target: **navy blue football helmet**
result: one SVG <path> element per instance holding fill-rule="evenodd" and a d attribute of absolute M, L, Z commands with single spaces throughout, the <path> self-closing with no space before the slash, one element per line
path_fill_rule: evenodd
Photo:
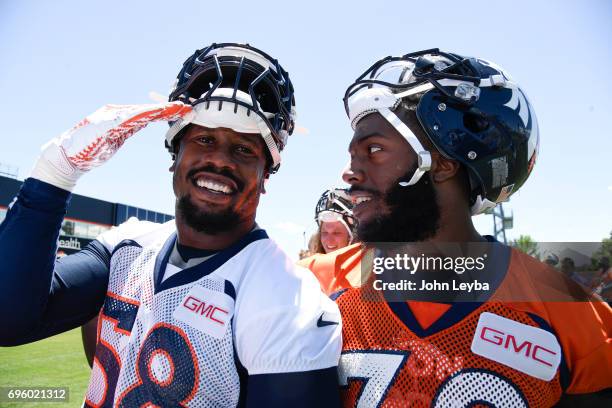
<path fill-rule="evenodd" d="M 225 119 L 234 120 L 229 113 L 243 114 L 257 120 L 256 132 L 261 134 L 267 146 L 272 164 L 271 171 L 276 172 L 280 164 L 280 154 L 287 142 L 288 136 L 292 134 L 295 124 L 295 102 L 293 86 L 288 74 L 276 60 L 264 52 L 247 44 L 227 43 L 218 43 L 197 51 L 185 61 L 177 77 L 176 83 L 169 96 L 169 101 L 179 101 L 193 105 L 198 114 L 206 114 L 205 110 L 216 111 L 226 111 Z M 190 118 L 171 123 L 171 128 L 166 137 L 166 147 L 173 154 L 176 137 L 185 126 L 190 123 Z"/>
<path fill-rule="evenodd" d="M 400 56 L 383 58 L 370 67 L 347 89 L 344 99 L 345 108 L 353 127 L 364 116 L 373 112 L 379 112 L 405 137 L 418 155 L 419 167 L 410 182 L 400 185 L 413 185 L 430 167 L 431 157 L 412 132 L 393 112 L 403 102 L 416 104 L 416 116 L 425 133 L 440 153 L 446 157 L 460 162 L 467 170 L 470 181 L 472 214 L 481 213 L 506 200 L 523 185 L 535 164 L 539 143 L 538 125 L 534 110 L 523 91 L 503 69 L 488 61 L 430 49 Z"/>

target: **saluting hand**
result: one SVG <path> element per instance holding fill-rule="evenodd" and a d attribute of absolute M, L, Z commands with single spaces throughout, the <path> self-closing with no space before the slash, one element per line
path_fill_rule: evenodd
<path fill-rule="evenodd" d="M 79 177 L 91 169 L 101 165 L 111 158 L 130 136 L 147 126 L 150 122 L 161 121 L 172 121 L 183 117 L 192 110 L 191 106 L 178 101 L 158 104 L 124 105 L 105 105 L 84 119 L 72 128 L 45 144 L 42 148 L 42 153 L 30 176 L 69 191 L 73 189 Z"/>

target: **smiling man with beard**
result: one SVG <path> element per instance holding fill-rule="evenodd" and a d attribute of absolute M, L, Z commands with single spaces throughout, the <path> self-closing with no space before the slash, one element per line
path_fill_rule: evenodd
<path fill-rule="evenodd" d="M 280 153 L 293 129 L 295 112 L 292 83 L 278 61 L 252 46 L 237 44 L 214 44 L 197 52 L 185 62 L 167 104 L 155 105 L 107 105 L 43 147 L 43 153 L 0 226 L 0 287 L 7 289 L 0 302 L 1 346 L 12 346 L 31 342 L 75 328 L 98 315 L 95 355 L 85 406 L 295 407 L 338 406 L 337 367 L 340 348 L 340 321 L 337 306 L 321 292 L 315 278 L 306 270 L 295 266 L 254 220 L 266 179 L 280 167 Z M 166 135 L 166 147 L 172 156 L 173 187 L 176 198 L 176 219 L 162 225 L 132 219 L 100 236 L 82 251 L 55 262 L 56 242 L 72 189 L 83 173 L 106 162 L 129 137 L 152 121 L 169 121 L 171 126 Z"/>
<path fill-rule="evenodd" d="M 315 255 L 299 261 L 299 264 L 309 268 L 318 279 L 324 292 L 331 295 L 345 288 L 361 286 L 362 277 L 362 262 L 365 255 L 372 255 L 371 251 L 367 251 L 364 243 L 387 242 L 403 242 L 422 241 L 435 235 L 438 230 L 440 221 L 440 211 L 436 191 L 428 178 L 422 178 L 409 190 L 398 184 L 404 180 L 408 180 L 417 169 L 416 163 L 405 170 L 398 165 L 409 152 L 410 147 L 400 139 L 394 146 L 390 146 L 385 153 L 394 152 L 394 157 L 378 155 L 380 162 L 387 160 L 397 164 L 391 167 L 392 172 L 388 168 L 374 166 L 368 169 L 370 182 L 353 185 L 350 189 L 354 203 L 358 204 L 353 211 L 358 222 L 356 230 L 356 243 L 328 254 Z M 371 115 L 359 122 L 354 135 L 371 135 L 378 134 L 381 128 L 388 132 L 393 130 L 387 122 L 376 115 Z M 399 110 L 398 114 L 406 121 L 411 121 L 411 116 Z"/>
<path fill-rule="evenodd" d="M 423 178 L 410 189 L 403 188 L 398 184 L 403 180 L 408 179 L 416 170 L 416 164 L 404 174 L 393 182 L 390 190 L 384 193 L 379 190 L 358 187 L 350 189 L 352 196 L 376 200 L 366 205 L 362 205 L 358 210 L 362 214 L 367 212 L 366 207 L 372 206 L 371 217 L 366 221 L 365 215 L 358 229 L 358 237 L 365 242 L 404 242 L 421 241 L 433 237 L 438 230 L 440 218 L 440 210 L 438 205 L 436 192 L 427 178 Z"/>
<path fill-rule="evenodd" d="M 176 204 L 177 214 L 179 214 L 183 222 L 191 227 L 195 231 L 212 235 L 216 235 L 234 227 L 240 222 L 239 214 L 237 213 L 235 208 L 229 207 L 224 209 L 220 209 L 219 212 L 207 211 L 200 209 L 193 201 L 191 194 L 186 194 L 178 198 Z M 210 175 L 215 174 L 226 178 L 226 183 L 231 180 L 236 186 L 236 192 L 243 192 L 244 188 L 243 183 L 239 180 L 230 172 L 226 170 L 219 170 L 212 166 L 207 166 L 202 168 L 190 170 L 185 178 L 189 182 L 193 181 L 201 188 L 197 183 L 196 173 L 206 174 Z M 174 177 L 178 177 L 181 174 L 175 170 Z M 205 187 L 204 182 L 201 187 Z"/>
<path fill-rule="evenodd" d="M 526 182 L 535 162 L 539 140 L 536 116 L 522 89 L 503 70 L 491 62 L 432 49 L 383 59 L 375 63 L 348 88 L 344 101 L 354 134 L 349 146 L 350 162 L 343 175 L 355 204 L 353 213 L 358 223 L 357 238 L 365 243 L 337 254 L 331 264 L 339 287 L 344 283 L 345 289 L 334 295 L 343 319 L 343 348 L 339 368 L 342 399 L 345 407 L 456 407 L 489 406 L 503 407 L 554 406 L 609 406 L 612 375 L 611 309 L 605 304 L 584 294 L 576 285 L 537 260 L 477 233 L 470 218 L 506 200 Z M 390 255 L 401 249 L 410 256 L 418 256 L 423 248 L 436 251 L 448 244 L 460 249 L 484 245 L 486 258 L 479 276 L 494 288 L 476 300 L 462 301 L 463 292 L 448 300 L 440 300 L 440 296 L 393 298 L 376 287 L 379 277 L 399 269 Z M 434 280 L 464 273 L 457 270 L 441 275 L 438 270 L 418 271 L 417 275 Z M 372 268 L 389 261 L 382 271 Z"/>

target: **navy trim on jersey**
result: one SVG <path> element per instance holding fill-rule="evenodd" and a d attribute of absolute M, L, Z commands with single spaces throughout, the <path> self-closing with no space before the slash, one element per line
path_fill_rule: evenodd
<path fill-rule="evenodd" d="M 139 243 L 135 241 L 130 239 L 125 239 L 127 240 L 122 240 L 119 244 L 114 247 L 111 256 L 112 257 L 119 249 L 130 246 L 134 246 L 139 248 L 143 248 L 142 247 Z"/>
<path fill-rule="evenodd" d="M 559 340 L 559 344 L 561 349 L 561 361 L 559 367 L 560 375 L 559 380 L 564 393 L 570 384 L 571 378 L 571 373 L 568 366 L 566 361 L 565 356 L 561 342 Z M 536 322 L 540 328 L 549 332 L 554 335 L 558 340 L 559 338 L 555 330 L 550 326 L 546 320 L 535 314 L 527 312 L 530 318 Z"/>
<path fill-rule="evenodd" d="M 164 273 L 173 249 L 177 239 L 177 233 L 173 232 L 163 245 L 155 260 L 154 273 L 154 277 L 155 293 L 158 293 L 158 287 L 160 287 L 162 283 Z"/>
<path fill-rule="evenodd" d="M 329 298 L 333 301 L 337 301 L 338 298 L 345 293 L 348 289 L 349 288 L 343 288 L 329 295 Z"/>
<path fill-rule="evenodd" d="M 464 319 L 464 318 L 483 304 L 480 302 L 460 302 L 452 304 L 449 310 L 446 312 L 427 329 L 423 329 L 414 315 L 406 302 L 389 302 L 387 304 L 393 313 L 416 335 L 421 338 L 426 337 L 451 327 Z"/>
<path fill-rule="evenodd" d="M 337 408 L 341 406 L 338 379 L 337 366 L 325 369 L 298 372 L 267 374 L 249 375 L 248 380 L 248 388 L 246 394 L 246 407 L 283 408 L 310 408 L 314 407 L 321 408 Z"/>
<path fill-rule="evenodd" d="M 255 241 L 269 238 L 265 230 L 259 229 L 250 232 L 234 244 L 198 264 L 180 271 L 163 281 L 163 275 L 167 265 L 177 238 L 176 232 L 171 235 L 166 241 L 156 259 L 154 272 L 155 294 L 167 289 L 179 286 L 193 282 L 213 272 L 220 267 L 237 254 L 248 245 Z"/>
<path fill-rule="evenodd" d="M 224 290 L 225 294 L 226 294 L 231 297 L 235 302 L 236 300 L 236 291 L 233 285 L 229 280 L 225 280 L 225 285 Z"/>
<path fill-rule="evenodd" d="M 491 252 L 486 267 L 483 271 L 478 273 L 479 276 L 487 276 L 486 280 L 490 285 L 490 289 L 487 293 L 487 297 L 478 298 L 478 301 L 460 301 L 452 303 L 446 302 L 438 302 L 449 304 L 450 308 L 442 316 L 426 329 L 423 329 L 414 315 L 406 302 L 386 302 L 394 314 L 417 336 L 423 338 L 448 328 L 458 323 L 489 299 L 489 295 L 493 294 L 503 281 L 507 273 L 509 265 L 511 253 L 511 248 L 495 241 L 490 241 L 487 237 L 487 240 L 493 243 Z M 473 273 L 472 277 L 477 277 Z"/>
<path fill-rule="evenodd" d="M 234 360 L 239 380 L 240 386 L 238 403 L 237 404 L 237 408 L 242 408 L 246 407 L 246 399 L 248 383 L 248 372 L 241 362 L 237 353 L 236 346 L 235 342 L 231 342 L 233 343 L 233 348 Z M 234 323 L 234 316 L 232 316 L 230 323 L 233 331 Z"/>

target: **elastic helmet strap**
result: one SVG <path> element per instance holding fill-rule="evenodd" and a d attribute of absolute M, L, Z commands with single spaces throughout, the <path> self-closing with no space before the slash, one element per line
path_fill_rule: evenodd
<path fill-rule="evenodd" d="M 425 173 L 430 170 L 432 161 L 430 152 L 424 149 L 424 148 L 416 136 L 407 125 L 402 122 L 397 115 L 388 108 L 379 108 L 378 111 L 406 140 L 418 156 L 418 167 L 408 182 L 399 182 L 400 186 L 404 187 L 416 184 Z"/>

